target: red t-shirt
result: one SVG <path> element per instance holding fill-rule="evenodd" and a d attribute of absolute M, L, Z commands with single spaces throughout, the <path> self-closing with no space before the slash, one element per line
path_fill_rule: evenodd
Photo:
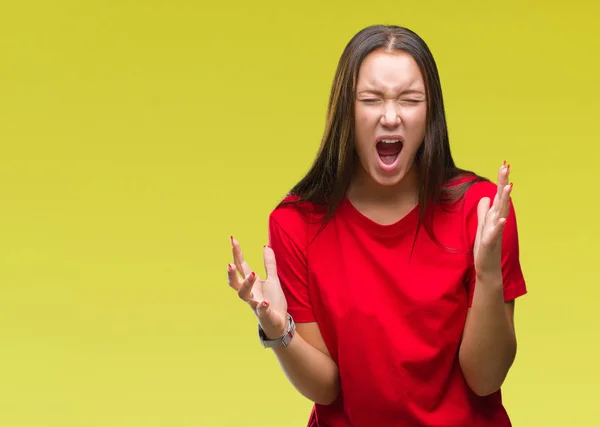
<path fill-rule="evenodd" d="M 483 426 L 505 427 L 511 425 L 498 392 L 486 397 L 475 396 L 464 379 L 457 357 L 468 308 L 472 299 L 474 285 L 473 248 L 477 224 L 477 204 L 484 195 L 493 200 L 497 187 L 492 181 L 474 183 L 467 191 L 464 198 L 447 211 L 436 207 L 433 229 L 439 242 L 458 251 L 451 252 L 438 247 L 422 226 L 410 258 L 418 217 L 418 207 L 392 225 L 379 225 L 362 214 L 346 198 L 327 225 L 318 235 L 322 213 L 317 206 L 307 203 L 298 206 L 281 204 L 270 214 L 269 239 L 276 257 L 278 273 L 288 304 L 288 310 L 296 322 L 317 322 L 329 351 L 340 370 L 341 394 L 332 405 L 315 405 L 308 423 L 309 427 Z M 519 260 L 517 226 L 512 201 L 510 213 L 503 235 L 502 260 L 504 297 L 507 302 L 527 292 Z"/>

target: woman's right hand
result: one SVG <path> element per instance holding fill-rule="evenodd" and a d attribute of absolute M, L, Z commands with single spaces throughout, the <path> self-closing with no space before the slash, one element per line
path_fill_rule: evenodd
<path fill-rule="evenodd" d="M 269 339 L 279 338 L 285 334 L 288 325 L 287 310 L 287 303 L 278 278 L 275 256 L 273 251 L 269 246 L 265 246 L 263 251 L 264 263 L 267 276 L 264 281 L 251 269 L 245 261 L 239 243 L 235 238 L 231 237 L 234 264 L 228 264 L 228 285 L 233 288 L 244 302 L 248 303 L 257 316 L 260 325 Z"/>

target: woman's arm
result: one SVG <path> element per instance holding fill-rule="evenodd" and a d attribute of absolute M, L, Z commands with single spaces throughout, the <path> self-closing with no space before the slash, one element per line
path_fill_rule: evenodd
<path fill-rule="evenodd" d="M 518 234 L 515 214 L 511 199 L 512 184 L 508 184 L 509 166 L 504 164 L 498 171 L 498 184 L 493 195 L 493 187 L 487 187 L 488 196 L 480 198 L 477 205 L 477 229 L 474 246 L 474 274 L 471 282 L 474 286 L 471 305 L 468 312 L 459 353 L 459 361 L 465 379 L 475 394 L 482 396 L 488 395 L 500 389 L 516 357 L 517 343 L 514 324 L 514 299 L 526 291 L 519 260 Z"/>
<path fill-rule="evenodd" d="M 316 322 L 297 324 L 297 332 L 287 347 L 278 347 L 273 349 L 281 367 L 291 384 L 306 398 L 316 403 L 326 405 L 333 403 L 337 399 L 339 392 L 339 373 L 338 368 L 326 349 L 324 342 Z"/>
<path fill-rule="evenodd" d="M 472 306 L 468 312 L 461 345 L 459 351 L 459 360 L 465 379 L 473 391 L 480 396 L 490 395 L 500 389 L 516 356 L 517 342 L 515 333 L 513 317 L 514 311 L 514 301 L 504 302 L 502 283 L 501 279 L 495 283 L 485 283 L 479 278 L 475 288 Z"/>
<path fill-rule="evenodd" d="M 285 374 L 290 382 L 303 396 L 316 403 L 327 405 L 335 401 L 339 393 L 339 374 L 337 366 L 328 351 L 316 322 L 298 322 L 296 326 L 296 332 L 287 346 L 272 348 Z M 234 264 L 228 266 L 228 281 L 230 286 L 237 291 L 239 298 L 248 303 L 254 312 L 267 339 L 273 339 L 284 335 L 288 326 L 287 317 L 288 307 L 286 298 L 282 290 L 274 252 L 266 245 L 263 252 L 267 277 L 263 280 L 257 276 L 245 261 L 238 241 L 232 238 Z M 245 277 L 242 282 L 240 276 Z"/>

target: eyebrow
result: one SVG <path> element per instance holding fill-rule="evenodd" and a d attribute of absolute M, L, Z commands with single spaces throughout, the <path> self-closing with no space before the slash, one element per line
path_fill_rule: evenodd
<path fill-rule="evenodd" d="M 411 94 L 414 95 L 425 95 L 425 93 L 423 90 L 415 89 L 408 89 L 400 92 L 401 95 Z M 366 92 L 379 95 L 385 95 L 379 90 L 370 88 L 366 88 L 356 92 L 359 94 L 365 93 Z"/>

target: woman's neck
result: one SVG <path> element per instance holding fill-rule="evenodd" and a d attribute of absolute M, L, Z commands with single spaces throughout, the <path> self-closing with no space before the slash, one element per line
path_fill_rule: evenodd
<path fill-rule="evenodd" d="M 390 224 L 398 221 L 413 209 L 418 203 L 418 173 L 415 165 L 413 166 L 400 182 L 392 186 L 382 186 L 376 183 L 360 168 L 355 175 L 350 185 L 347 196 L 351 203 L 364 215 L 376 222 L 383 224 Z"/>

